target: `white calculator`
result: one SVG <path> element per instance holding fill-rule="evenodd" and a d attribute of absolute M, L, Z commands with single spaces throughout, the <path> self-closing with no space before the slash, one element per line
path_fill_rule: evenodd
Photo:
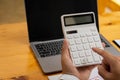
<path fill-rule="evenodd" d="M 84 13 L 79 13 L 69 14 L 65 14 L 61 16 L 62 30 L 63 28 L 64 37 L 68 40 L 69 44 L 69 49 L 71 57 L 72 60 L 74 65 L 77 67 L 88 66 L 88 65 L 101 64 L 102 58 L 101 56 L 96 53 L 92 50 L 92 47 L 96 47 L 102 49 L 103 49 L 103 48 L 99 34 L 97 30 L 95 17 L 94 12 L 86 12 Z"/>

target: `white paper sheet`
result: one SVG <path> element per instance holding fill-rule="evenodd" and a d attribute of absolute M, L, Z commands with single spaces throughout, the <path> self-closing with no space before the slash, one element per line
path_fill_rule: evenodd
<path fill-rule="evenodd" d="M 98 68 L 96 67 L 92 70 L 89 80 L 104 80 L 98 73 Z M 59 80 L 59 77 L 63 74 L 56 74 L 58 75 L 48 76 L 48 79 L 50 80 Z"/>

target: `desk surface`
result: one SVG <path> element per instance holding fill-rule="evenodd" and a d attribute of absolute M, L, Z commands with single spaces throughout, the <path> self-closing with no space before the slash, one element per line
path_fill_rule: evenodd
<path fill-rule="evenodd" d="M 21 23 L 7 24 L 0 25 L 0 80 L 34 80 L 48 80 L 47 77 L 49 75 L 44 75 L 42 72 L 42 71 L 35 58 L 33 53 L 30 48 L 29 43 L 27 30 L 27 26 L 26 22 Z M 99 22 L 100 20 L 100 33 L 101 33 L 113 44 L 119 51 L 120 49 L 112 43 L 112 40 L 116 39 L 120 39 L 120 12 L 112 12 L 114 13 L 100 15 L 99 18 L 100 16 Z"/>
<path fill-rule="evenodd" d="M 120 12 L 111 12 L 113 13 L 103 14 L 100 16 L 99 15 L 100 29 L 100 33 L 104 35 L 110 43 L 120 51 L 120 50 L 112 41 L 115 39 L 120 39 Z"/>

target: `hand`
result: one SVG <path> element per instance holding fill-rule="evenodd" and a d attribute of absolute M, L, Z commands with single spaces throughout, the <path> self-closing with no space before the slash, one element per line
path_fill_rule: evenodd
<path fill-rule="evenodd" d="M 120 57 L 119 56 L 115 56 L 103 50 L 97 48 L 93 48 L 93 52 L 94 51 L 102 56 L 103 58 L 102 64 L 98 66 L 98 70 L 100 75 L 106 80 L 120 80 Z"/>
<path fill-rule="evenodd" d="M 73 64 L 69 54 L 68 45 L 68 44 L 66 40 L 64 40 L 64 43 L 62 49 L 62 60 L 61 58 L 62 62 L 61 60 L 62 64 L 62 69 L 64 74 L 71 74 L 77 77 L 81 80 L 88 80 L 89 77 L 92 70 L 95 66 L 79 67 L 77 69 Z"/>

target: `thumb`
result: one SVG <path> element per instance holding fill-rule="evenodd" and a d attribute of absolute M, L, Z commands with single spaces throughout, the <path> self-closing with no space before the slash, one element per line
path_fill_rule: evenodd
<path fill-rule="evenodd" d="M 67 53 L 69 53 L 68 50 L 68 44 L 67 40 L 64 40 L 62 48 L 62 57 L 63 57 L 70 54 Z"/>

